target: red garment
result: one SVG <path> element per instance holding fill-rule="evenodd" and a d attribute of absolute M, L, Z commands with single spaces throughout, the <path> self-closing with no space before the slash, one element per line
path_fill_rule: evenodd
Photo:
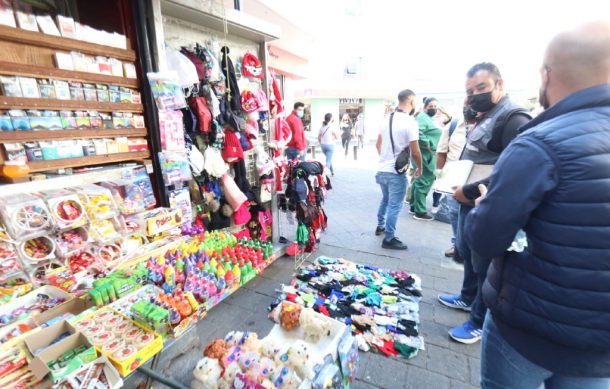
<path fill-rule="evenodd" d="M 295 148 L 300 151 L 305 150 L 307 145 L 305 136 L 304 131 L 304 126 L 302 120 L 298 117 L 294 111 L 286 118 L 286 120 L 292 132 L 292 137 L 290 141 L 287 145 L 287 147 Z"/>
<path fill-rule="evenodd" d="M 281 141 L 285 141 L 290 138 L 291 130 L 290 126 L 286 122 L 286 120 L 278 117 L 275 121 L 274 132 L 275 130 L 275 136 L 274 140 L 279 143 Z M 278 157 L 282 155 L 282 151 L 278 148 L 274 150 L 274 157 Z"/>
<path fill-rule="evenodd" d="M 280 91 L 279 85 L 276 78 L 274 76 L 272 79 L 272 92 L 273 98 L 269 100 L 269 110 L 273 116 L 283 112 L 283 98 Z"/>

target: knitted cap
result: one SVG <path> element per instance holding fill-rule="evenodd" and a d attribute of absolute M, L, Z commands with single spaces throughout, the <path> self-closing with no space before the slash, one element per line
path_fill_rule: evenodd
<path fill-rule="evenodd" d="M 249 77 L 264 78 L 262 65 L 260 61 L 257 57 L 250 53 L 246 53 L 242 60 L 242 71 L 243 75 Z"/>
<path fill-rule="evenodd" d="M 238 210 L 236 210 L 233 216 L 234 217 L 234 221 L 236 225 L 241 225 L 245 224 L 249 222 L 251 218 L 251 216 L 248 206 L 249 208 L 249 202 L 247 201 L 241 205 Z"/>
<path fill-rule="evenodd" d="M 242 136 L 232 131 L 229 130 L 225 132 L 224 147 L 222 153 L 223 159 L 229 163 L 235 162 L 239 160 L 244 159 L 244 154 L 242 146 L 238 136 Z"/>
<path fill-rule="evenodd" d="M 224 174 L 221 178 L 222 187 L 224 195 L 227 201 L 235 212 L 248 200 L 246 196 L 239 188 L 236 184 L 234 180 L 229 174 Z"/>

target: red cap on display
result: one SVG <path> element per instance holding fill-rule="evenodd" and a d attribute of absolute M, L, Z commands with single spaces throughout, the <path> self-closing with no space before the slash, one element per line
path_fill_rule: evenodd
<path fill-rule="evenodd" d="M 244 158 L 244 154 L 243 149 L 239 140 L 236 133 L 230 130 L 225 131 L 224 147 L 222 151 L 222 156 L 225 161 L 229 163 L 235 162 L 240 160 Z"/>
<path fill-rule="evenodd" d="M 257 111 L 259 108 L 258 102 L 254 94 L 248 90 L 244 90 L 241 94 L 241 105 L 243 110 L 247 113 L 251 113 Z"/>
<path fill-rule="evenodd" d="M 247 202 L 247 197 L 239 188 L 232 177 L 226 174 L 221 177 L 222 189 L 226 200 L 233 210 L 235 212 L 245 203 Z"/>
<path fill-rule="evenodd" d="M 261 63 L 257 57 L 250 53 L 246 53 L 243 58 L 242 63 L 242 72 L 244 76 L 258 78 L 263 78 L 263 69 Z"/>

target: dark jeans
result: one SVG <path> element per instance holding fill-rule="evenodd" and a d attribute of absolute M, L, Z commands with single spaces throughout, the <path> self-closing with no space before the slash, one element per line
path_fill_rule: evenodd
<path fill-rule="evenodd" d="M 305 161 L 306 153 L 305 151 L 302 156 L 298 156 L 300 151 L 298 149 L 289 147 L 285 151 L 286 157 L 287 157 L 289 161 L 291 161 L 298 158 L 301 161 Z"/>
<path fill-rule="evenodd" d="M 510 345 L 502 336 L 494 322 L 490 312 L 486 318 L 482 337 L 481 352 L 481 385 L 483 389 L 538 389 L 542 383 L 546 389 L 610 389 L 610 378 L 569 377 L 556 374 L 529 361 Z"/>
<path fill-rule="evenodd" d="M 463 301 L 471 305 L 470 320 L 477 327 L 482 328 L 487 309 L 482 297 L 482 288 L 491 260 L 482 257 L 471 251 L 463 238 L 464 224 L 467 214 L 474 208 L 464 205 L 460 205 L 460 209 L 458 217 L 458 227 L 456 237 L 456 247 L 460 255 L 464 261 L 464 277 L 462 289 L 460 294 Z"/>
<path fill-rule="evenodd" d="M 351 135 L 349 136 L 342 135 L 342 147 L 344 148 L 346 158 L 348 155 L 350 142 L 351 140 Z"/>

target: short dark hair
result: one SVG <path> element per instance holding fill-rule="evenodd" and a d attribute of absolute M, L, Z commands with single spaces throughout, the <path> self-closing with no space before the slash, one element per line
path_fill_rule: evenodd
<path fill-rule="evenodd" d="M 483 62 L 476 64 L 469 69 L 467 73 L 467 78 L 472 78 L 477 72 L 481 70 L 485 70 L 489 72 L 495 81 L 501 80 L 502 78 L 499 68 L 494 64 L 490 62 Z"/>
<path fill-rule="evenodd" d="M 424 107 L 428 105 L 430 103 L 436 101 L 438 101 L 437 98 L 433 97 L 425 97 L 423 100 Z"/>
<path fill-rule="evenodd" d="M 294 105 L 294 110 L 297 110 L 298 108 L 305 107 L 305 104 L 301 102 L 296 102 Z"/>
<path fill-rule="evenodd" d="M 415 96 L 415 94 L 412 90 L 408 89 L 405 89 L 398 93 L 398 99 L 399 103 L 404 103 L 409 97 L 414 96 Z"/>
<path fill-rule="evenodd" d="M 324 120 L 323 124 L 326 125 L 331 121 L 332 117 L 332 113 L 326 113 L 324 117 Z"/>

